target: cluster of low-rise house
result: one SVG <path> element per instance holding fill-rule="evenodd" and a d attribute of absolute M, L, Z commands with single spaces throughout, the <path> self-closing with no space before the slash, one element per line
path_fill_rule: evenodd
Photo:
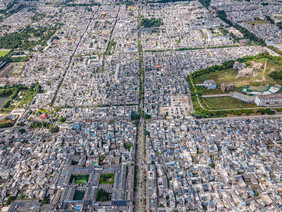
<path fill-rule="evenodd" d="M 281 158 L 279 154 L 281 150 L 280 144 L 281 138 L 281 118 L 277 119 L 252 119 L 201 121 L 154 121 L 147 125 L 146 129 L 149 133 L 146 139 L 147 145 L 147 193 L 147 207 L 154 211 L 158 211 L 176 207 L 179 211 L 190 210 L 198 210 L 217 211 L 221 210 L 240 211 L 255 211 L 259 208 L 266 210 L 270 209 L 277 210 L 281 202 L 281 172 L 280 168 Z"/>
<path fill-rule="evenodd" d="M 10 33 L 17 32 L 26 26 L 32 24 L 32 22 L 31 17 L 35 14 L 33 11 L 29 11 L 27 7 L 19 12 L 12 15 L 2 21 L 1 22 L 0 27 L 1 29 L 0 36 L 2 36 L 6 35 Z"/>
<path fill-rule="evenodd" d="M 210 6 L 211 8 L 219 10 L 223 10 L 227 12 L 228 16 L 232 19 L 232 21 L 238 22 L 249 21 L 255 20 L 254 19 L 259 16 L 262 17 L 265 15 L 269 15 L 280 14 L 281 12 L 281 3 L 280 3 L 276 1 L 269 1 L 263 5 L 261 1 L 257 0 L 247 1 L 247 2 L 228 0 L 229 1 L 219 0 L 212 0 Z"/>
<path fill-rule="evenodd" d="M 138 50 L 138 46 L 137 25 L 137 18 L 138 12 L 135 6 L 131 8 L 130 7 L 126 7 L 126 5 L 121 5 L 118 17 L 115 28 L 114 29 L 112 38 L 116 43 L 114 51 L 116 53 L 124 53 L 137 52 Z"/>
<path fill-rule="evenodd" d="M 262 24 L 258 24 L 252 25 L 248 23 L 243 22 L 243 23 L 239 24 L 251 32 L 256 35 L 260 38 L 264 40 L 275 44 L 279 44 L 282 43 L 282 30 L 277 26 L 273 24 L 268 23 Z"/>
<path fill-rule="evenodd" d="M 100 107 L 70 108 L 63 108 L 58 112 L 59 116 L 66 117 L 68 122 L 82 121 L 85 119 L 93 119 L 98 120 L 100 119 L 109 121 L 114 119 L 119 120 L 119 119 L 130 120 L 132 114 L 137 112 L 138 110 L 138 106 L 114 106 L 110 107 Z"/>
<path fill-rule="evenodd" d="M 264 3 L 257 0 L 247 2 L 239 1 L 226 1 L 216 0 L 211 2 L 211 8 L 216 9 L 220 11 L 225 11 L 228 19 L 235 24 L 239 24 L 258 37 L 269 43 L 274 44 L 278 44 L 282 43 L 281 38 L 281 34 L 282 32 L 280 28 L 274 24 L 270 23 L 266 16 L 268 16 L 274 20 L 274 22 L 278 23 L 275 18 L 274 18 L 276 14 L 281 14 L 282 10 L 281 7 L 281 3 L 275 1 L 271 1 Z M 259 21 L 257 23 L 253 22 L 247 23 L 250 21 L 255 21 Z M 265 23 L 259 22 L 263 19 Z"/>
<path fill-rule="evenodd" d="M 56 16 L 59 12 L 60 8 L 59 7 L 55 7 L 43 5 L 37 5 L 36 8 L 29 5 L 27 1 L 19 1 L 15 3 L 15 8 L 19 6 L 19 5 L 23 5 L 23 8 L 17 12 L 7 16 L 0 24 L 0 36 L 3 36 L 9 34 L 9 33 L 20 32 L 27 26 L 36 27 L 40 26 L 44 26 L 47 22 L 49 22 L 49 26 L 53 24 L 55 24 L 60 20 Z M 11 10 L 15 10 L 12 7 Z"/>
<path fill-rule="evenodd" d="M 134 173 L 136 130 L 136 125 L 127 119 L 118 121 L 112 120 L 108 121 L 84 119 L 83 122 L 76 122 L 65 127 L 61 126 L 61 131 L 55 135 L 40 132 L 39 130 L 31 131 L 26 127 L 16 127 L 1 134 L 1 148 L 0 155 L 2 163 L 1 168 L 1 179 L 4 184 L 1 184 L 1 199 L 2 203 L 7 200 L 7 195 L 12 196 L 24 195 L 27 198 L 32 198 L 43 199 L 47 196 L 50 200 L 50 209 L 55 208 L 57 204 L 65 210 L 79 206 L 84 209 L 90 207 L 93 211 L 97 192 L 100 188 L 110 193 L 109 202 L 99 202 L 95 204 L 95 207 L 99 208 L 101 204 L 109 208 L 118 206 L 126 210 L 133 204 Z M 86 174 L 90 175 L 86 183 L 71 183 L 69 179 L 71 175 L 77 176 Z M 114 174 L 113 178 L 113 183 L 107 184 L 101 183 L 100 174 Z M 76 201 L 73 195 L 76 190 L 81 190 L 85 193 L 81 201 Z M 20 133 L 22 128 L 26 129 L 26 133 Z M 23 199 L 22 204 L 27 204 Z M 18 201 L 13 204 L 20 204 Z M 74 193 L 69 193 L 72 189 Z"/>
<path fill-rule="evenodd" d="M 116 18 L 118 16 L 120 8 L 119 6 L 103 5 L 99 7 L 92 7 L 93 15 L 93 17 L 85 34 L 82 40 L 81 45 L 78 46 L 76 54 L 78 55 L 82 55 L 84 56 L 101 54 L 105 53 L 105 51 L 110 40 L 112 31 L 115 26 Z"/>
<path fill-rule="evenodd" d="M 216 17 L 199 3 L 196 1 L 192 1 L 187 3 L 169 4 L 150 4 L 147 6 L 143 6 L 142 11 L 142 18 L 152 19 L 153 18 L 161 18 L 163 23 L 160 27 L 154 27 L 148 28 L 142 27 L 142 43 L 144 50 L 157 50 L 170 49 L 193 48 L 201 48 L 209 46 L 217 46 L 232 45 L 235 43 L 229 37 L 228 35 L 225 36 L 217 29 L 226 24 Z M 213 33 L 215 29 L 217 33 Z"/>
<path fill-rule="evenodd" d="M 117 105 L 138 104 L 139 81 L 138 78 L 139 71 L 138 66 L 137 54 L 128 54 L 126 55 L 117 55 L 110 58 L 110 64 L 106 63 L 103 71 L 93 69 L 92 64 L 86 66 L 84 62 L 79 61 L 74 65 L 72 69 L 67 72 L 65 79 L 56 99 L 55 106 L 59 106 L 64 107 L 69 106 L 74 107 L 74 106 L 113 105 Z M 125 60 L 130 59 L 132 62 L 125 63 Z"/>

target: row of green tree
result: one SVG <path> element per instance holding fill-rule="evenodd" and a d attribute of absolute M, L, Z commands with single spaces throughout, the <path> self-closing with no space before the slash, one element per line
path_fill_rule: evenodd
<path fill-rule="evenodd" d="M 11 15 L 16 13 L 25 7 L 26 6 L 22 4 L 16 5 L 17 3 L 17 1 L 11 1 L 7 6 L 5 9 L 0 10 L 0 13 L 6 16 L 7 17 L 9 15 Z"/>
<path fill-rule="evenodd" d="M 111 39 L 108 43 L 108 45 L 107 45 L 105 54 L 108 55 L 110 55 L 114 53 L 114 50 L 116 45 L 116 41 L 112 40 Z"/>
<path fill-rule="evenodd" d="M 276 47 L 274 46 L 268 45 L 267 47 L 272 50 L 278 54 L 282 55 L 282 51 Z"/>
<path fill-rule="evenodd" d="M 244 115 L 249 115 L 251 114 L 262 115 L 266 114 L 271 115 L 275 114 L 275 112 L 268 108 L 264 109 L 254 109 L 244 110 L 246 109 L 238 110 L 218 111 L 210 111 L 202 109 L 199 109 L 193 114 L 192 115 L 197 118 L 205 118 L 222 117 L 226 117 L 229 115 L 239 115 L 237 116 Z"/>
<path fill-rule="evenodd" d="M 203 69 L 199 69 L 201 70 L 192 73 L 191 75 L 194 79 L 195 78 L 204 74 L 225 70 L 233 67 L 233 65 L 235 61 L 236 60 L 230 60 L 225 62 L 221 65 L 216 65 Z"/>

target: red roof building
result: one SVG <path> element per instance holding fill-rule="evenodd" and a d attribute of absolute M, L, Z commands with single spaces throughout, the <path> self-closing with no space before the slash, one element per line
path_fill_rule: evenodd
<path fill-rule="evenodd" d="M 48 118 L 46 114 L 41 114 L 40 117 L 40 119 L 47 119 Z"/>

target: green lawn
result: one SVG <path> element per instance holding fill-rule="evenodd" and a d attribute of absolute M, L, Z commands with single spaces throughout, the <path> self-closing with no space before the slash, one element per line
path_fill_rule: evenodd
<path fill-rule="evenodd" d="M 240 102 L 240 101 L 230 97 L 218 97 L 214 98 L 201 98 L 200 100 L 202 105 L 208 109 L 230 109 L 245 108 L 249 108 L 258 107 L 254 104 L 249 104 Z"/>
<path fill-rule="evenodd" d="M 75 178 L 74 184 L 75 183 L 79 184 L 83 184 L 87 183 L 87 178 Z"/>
<path fill-rule="evenodd" d="M 72 184 L 72 183 L 79 184 L 84 184 L 88 182 L 89 174 L 85 174 L 87 175 L 71 175 L 70 180 L 69 178 L 69 183 Z"/>
<path fill-rule="evenodd" d="M 7 55 L 10 51 L 11 50 L 0 50 L 0 57 L 3 57 Z"/>
<path fill-rule="evenodd" d="M 269 22 L 265 20 L 257 20 L 253 21 L 250 21 L 246 23 L 253 25 L 252 24 L 256 25 L 263 24 L 268 24 Z"/>

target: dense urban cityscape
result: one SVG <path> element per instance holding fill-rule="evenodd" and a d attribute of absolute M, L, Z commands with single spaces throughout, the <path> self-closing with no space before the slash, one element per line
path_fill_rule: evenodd
<path fill-rule="evenodd" d="M 154 212 L 222 211 L 282 211 L 282 43 L 282 2 L 275 0 L 157 0 L 148 1 L 109 0 L 0 0 L 0 210 L 7 212 L 41 211 Z"/>

